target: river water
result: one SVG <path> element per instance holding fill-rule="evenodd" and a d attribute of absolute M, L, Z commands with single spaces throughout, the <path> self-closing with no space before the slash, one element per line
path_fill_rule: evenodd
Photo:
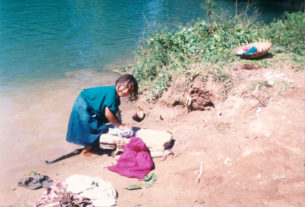
<path fill-rule="evenodd" d="M 70 112 L 74 99 L 82 88 L 104 84 L 112 84 L 116 76 L 110 70 L 126 65 L 133 60 L 138 41 L 146 35 L 149 30 L 157 26 L 168 25 L 173 28 L 199 18 L 205 18 L 205 11 L 202 0 L 115 0 L 21 0 L 17 1 L 7 0 L 0 0 L 0 135 L 0 166 L 8 166 L 0 173 L 0 183 L 9 176 L 15 179 L 19 175 L 26 172 L 43 163 L 44 159 L 66 152 L 75 147 L 65 142 L 66 128 Z M 282 15 L 285 10 L 294 10 L 298 6 L 292 1 L 259 1 L 256 6 L 262 14 L 261 19 L 268 22 L 274 18 Z M 219 0 L 216 6 L 217 11 L 224 7 L 235 14 L 235 0 Z"/>
<path fill-rule="evenodd" d="M 53 0 L 24 0 L 18 1 L 0 0 L 0 93 L 16 87 L 24 87 L 42 81 L 48 81 L 65 77 L 66 72 L 91 68 L 95 70 L 102 71 L 123 65 L 128 61 L 132 59 L 138 42 L 151 27 L 163 25 L 177 26 L 198 18 L 205 18 L 205 9 L 202 0 L 193 0 L 189 1 L 179 0 L 126 0 L 122 1 L 100 0 L 63 0 L 59 1 Z M 281 16 L 285 10 L 293 10 L 296 4 L 274 1 L 257 1 L 256 6 L 260 11 L 262 20 L 270 21 L 275 17 Z M 215 9 L 219 10 L 225 8 L 235 14 L 235 0 L 218 0 Z"/>

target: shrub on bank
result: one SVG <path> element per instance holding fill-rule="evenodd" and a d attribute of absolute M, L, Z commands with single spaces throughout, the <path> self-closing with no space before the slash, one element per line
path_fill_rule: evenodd
<path fill-rule="evenodd" d="M 223 68 L 240 60 L 232 51 L 234 48 L 246 42 L 250 42 L 261 39 L 267 39 L 271 40 L 275 49 L 273 53 L 283 52 L 292 54 L 295 60 L 304 61 L 305 49 L 304 51 L 305 40 L 305 17 L 304 12 L 297 12 L 295 13 L 287 14 L 281 19 L 279 19 L 267 25 L 250 18 L 241 18 L 241 16 L 237 16 L 230 18 L 226 16 L 215 18 L 209 21 L 199 20 L 178 30 L 172 30 L 160 29 L 151 33 L 148 37 L 142 40 L 138 49 L 136 59 L 136 63 L 128 67 L 122 69 L 123 72 L 130 72 L 139 80 L 140 90 L 148 92 L 151 99 L 157 99 L 167 87 L 172 79 L 182 74 L 186 74 L 191 79 L 199 75 L 205 76 L 210 72 L 217 81 L 226 81 L 227 75 Z M 192 70 L 191 65 L 197 63 L 201 66 L 200 70 Z"/>
<path fill-rule="evenodd" d="M 286 13 L 282 19 L 279 19 L 271 23 L 264 28 L 265 33 L 266 37 L 272 40 L 273 44 L 277 47 L 278 51 L 286 52 L 286 53 L 290 52 L 301 56 L 305 56 L 305 17 L 304 12 L 297 12 L 295 13 Z"/>

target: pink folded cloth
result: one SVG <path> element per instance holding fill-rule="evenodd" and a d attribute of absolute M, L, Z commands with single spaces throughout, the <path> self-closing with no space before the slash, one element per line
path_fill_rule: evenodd
<path fill-rule="evenodd" d="M 145 144 L 140 138 L 136 137 L 132 137 L 129 143 L 124 146 L 124 152 L 121 154 L 119 159 L 116 165 L 108 167 L 108 169 L 114 172 L 116 172 L 123 176 L 126 176 L 130 178 L 136 178 L 143 179 L 148 172 L 150 171 L 153 166 L 153 162 L 151 157 Z"/>

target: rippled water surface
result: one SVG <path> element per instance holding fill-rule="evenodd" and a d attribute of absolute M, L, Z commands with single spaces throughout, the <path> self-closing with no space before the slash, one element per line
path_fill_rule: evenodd
<path fill-rule="evenodd" d="M 160 0 L 156 1 L 146 0 L 119 1 L 101 0 L 64 0 L 60 1 L 52 0 L 35 0 L 19 1 L 1 0 L 0 5 L 0 86 L 3 91 L 9 85 L 22 82 L 30 83 L 41 80 L 60 77 L 67 71 L 91 68 L 101 70 L 110 63 L 117 61 L 121 62 L 125 59 L 131 58 L 137 43 L 146 27 L 156 21 L 164 23 L 170 21 L 185 22 L 193 18 L 203 16 L 199 1 L 166 1 Z"/>

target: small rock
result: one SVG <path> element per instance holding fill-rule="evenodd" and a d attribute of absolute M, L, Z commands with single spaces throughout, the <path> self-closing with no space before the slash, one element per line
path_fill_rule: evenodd
<path fill-rule="evenodd" d="M 260 107 L 256 110 L 255 114 L 256 112 L 256 117 L 262 110 L 262 108 Z"/>
<path fill-rule="evenodd" d="M 231 159 L 228 157 L 224 160 L 224 164 L 227 165 L 230 163 L 231 163 Z"/>
<path fill-rule="evenodd" d="M 160 120 L 164 120 L 165 119 L 161 116 L 163 115 L 160 115 Z"/>
<path fill-rule="evenodd" d="M 132 117 L 132 119 L 138 122 L 140 122 L 144 119 L 146 114 L 142 111 L 139 111 L 135 113 Z"/>

